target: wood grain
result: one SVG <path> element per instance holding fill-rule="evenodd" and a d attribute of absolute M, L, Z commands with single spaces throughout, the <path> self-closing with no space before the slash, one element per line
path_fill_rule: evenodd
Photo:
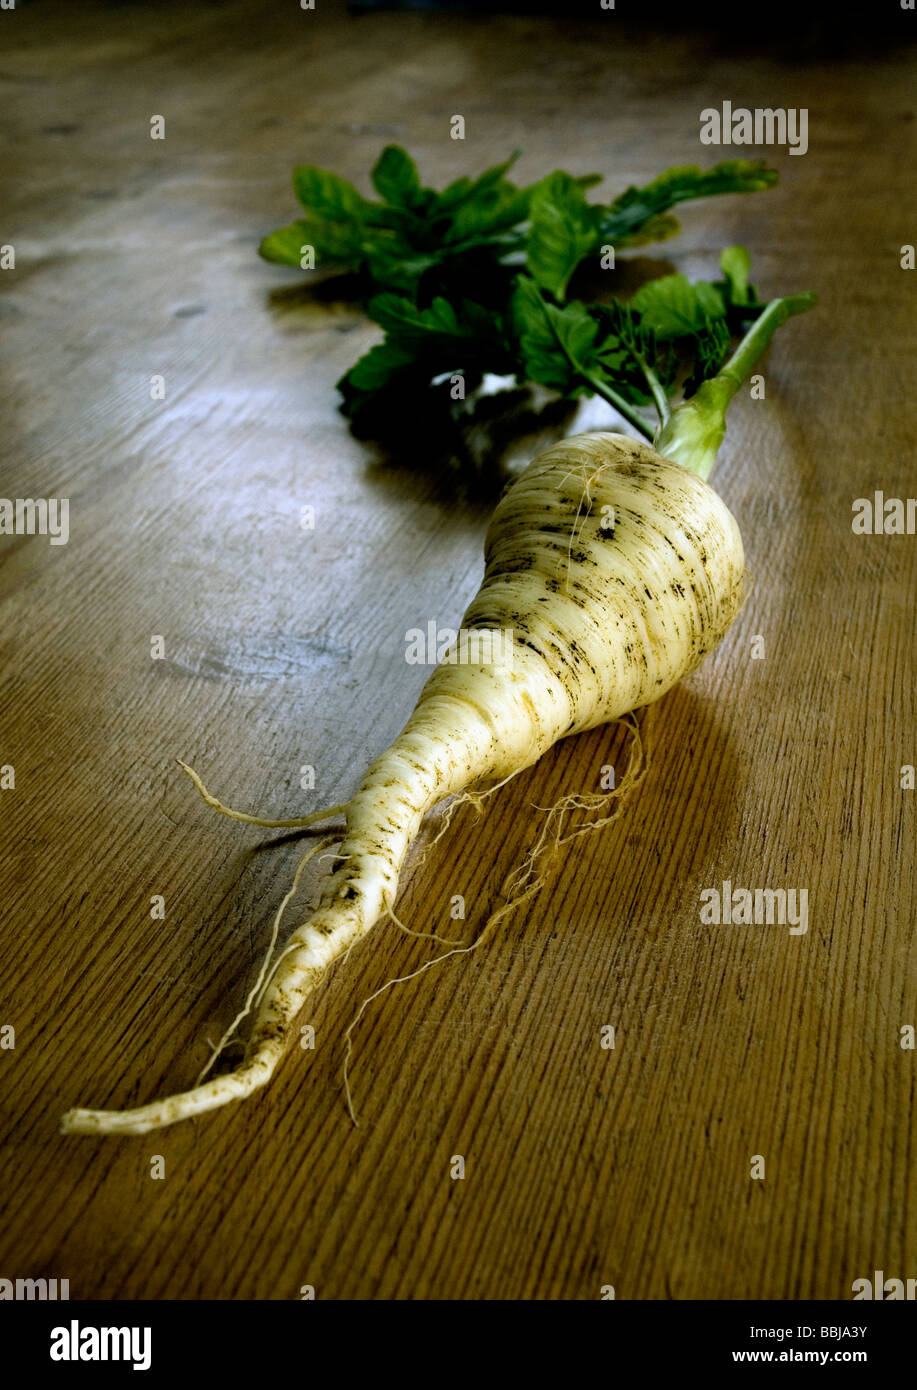
<path fill-rule="evenodd" d="M 401 14 L 352 19 L 334 6 L 104 6 L 43 3 L 2 14 L 3 242 L 16 245 L 16 270 L 1 272 L 3 495 L 71 498 L 71 542 L 0 536 L 0 764 L 15 765 L 15 790 L 0 792 L 0 1023 L 16 1026 L 16 1049 L 0 1051 L 0 1275 L 69 1277 L 72 1297 L 292 1299 L 304 1284 L 333 1299 L 584 1299 L 613 1283 L 619 1298 L 847 1298 L 856 1276 L 917 1276 L 917 1187 L 913 1155 L 915 1054 L 899 1047 L 899 1028 L 917 1022 L 914 796 L 899 787 L 899 767 L 915 762 L 915 537 L 852 535 L 853 497 L 913 494 L 915 278 L 899 268 L 899 246 L 915 240 L 913 50 L 804 65 L 698 34 L 640 33 L 619 22 Z M 745 611 L 718 652 L 655 711 L 650 774 L 622 817 L 557 859 L 544 894 L 480 951 L 453 959 L 375 1000 L 354 1032 L 355 1130 L 341 1100 L 342 1035 L 367 995 L 430 958 L 432 945 L 379 925 L 314 997 L 315 1051 L 295 1050 L 262 1096 L 201 1121 L 138 1140 L 63 1139 L 58 1115 L 71 1104 L 130 1104 L 191 1082 L 252 979 L 299 843 L 223 821 L 198 801 L 173 760 L 188 758 L 226 801 L 281 816 L 342 800 L 405 720 L 424 675 L 403 661 L 404 631 L 431 618 L 454 625 L 478 584 L 486 511 L 352 439 L 336 409 L 335 379 L 374 338 L 353 304 L 288 293 L 299 277 L 258 260 L 258 238 L 295 213 L 288 177 L 295 162 L 315 161 L 361 183 L 383 143 L 404 142 L 438 184 L 524 148 L 520 180 L 556 167 L 606 171 L 612 191 L 710 153 L 697 145 L 698 111 L 723 100 L 810 109 L 810 152 L 773 151 L 779 190 L 685 209 L 681 241 L 658 251 L 690 274 L 714 274 L 717 249 L 736 240 L 751 247 L 761 292 L 817 288 L 820 310 L 783 330 L 766 369 L 766 401 L 737 400 L 716 481 L 741 524 L 754 583 Z M 399 914 L 413 929 L 474 932 L 539 827 L 536 806 L 596 783 L 602 764 L 621 762 L 621 737 L 606 729 L 564 745 L 502 792 L 479 821 L 466 809 L 407 883 Z M 726 879 L 743 886 L 808 888 L 810 929 L 702 925 L 698 894 Z M 466 922 L 449 922 L 452 895 L 466 896 Z M 449 140 L 453 113 L 466 116 L 467 140 Z M 315 792 L 299 790 L 301 765 L 316 766 Z M 166 140 L 150 141 L 151 115 L 166 116 Z M 297 525 L 306 503 L 317 508 L 314 534 Z M 753 1154 L 766 1156 L 766 1180 L 749 1179 Z M 153 375 L 165 376 L 166 400 L 149 399 Z M 604 1024 L 617 1027 L 614 1051 L 599 1046 Z M 150 919 L 153 895 L 165 896 L 166 920 Z M 150 660 L 153 635 L 165 637 L 166 659 Z"/>

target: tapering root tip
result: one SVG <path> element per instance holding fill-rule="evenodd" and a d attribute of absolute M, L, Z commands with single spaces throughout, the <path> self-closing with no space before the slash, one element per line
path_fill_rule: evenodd
<path fill-rule="evenodd" d="M 64 1134 L 98 1135 L 103 1134 L 141 1135 L 199 1115 L 222 1106 L 232 1101 L 244 1099 L 270 1079 L 278 1057 L 260 1054 L 235 1071 L 218 1077 L 204 1084 L 137 1108 L 126 1110 L 99 1110 L 79 1108 L 68 1110 L 60 1120 L 60 1132 Z"/>
<path fill-rule="evenodd" d="M 269 1080 L 288 1042 L 291 1024 L 320 972 L 313 967 L 317 940 L 326 962 L 334 951 L 328 949 L 328 941 L 303 924 L 271 966 L 284 911 L 298 890 L 304 867 L 315 855 L 341 839 L 340 833 L 317 840 L 301 857 L 291 887 L 276 912 L 266 956 L 244 1006 L 221 1039 L 193 1088 L 134 1109 L 120 1110 L 71 1109 L 62 1116 L 59 1129 L 62 1134 L 107 1135 L 140 1135 L 189 1119 L 248 1096 Z M 260 1010 L 250 1045 L 251 1057 L 234 1071 L 204 1082 L 204 1078 L 235 1034 L 238 1027 L 260 1000 Z M 347 808 L 335 808 L 295 822 L 259 821 L 242 813 L 233 813 L 211 798 L 193 770 L 181 763 L 206 799 L 225 813 L 254 823 L 270 825 L 302 825 Z M 278 967 L 285 968 L 277 978 Z"/>

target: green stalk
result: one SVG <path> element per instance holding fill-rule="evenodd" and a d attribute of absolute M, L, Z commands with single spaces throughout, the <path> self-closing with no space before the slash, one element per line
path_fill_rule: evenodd
<path fill-rule="evenodd" d="M 659 416 L 661 426 L 664 427 L 668 422 L 671 414 L 671 410 L 666 393 L 657 375 L 640 353 L 635 351 L 634 354 L 640 367 L 643 372 Z"/>
<path fill-rule="evenodd" d="M 655 447 L 658 453 L 706 479 L 710 476 L 717 453 L 725 433 L 725 415 L 729 402 L 749 375 L 778 327 L 792 316 L 814 307 L 818 298 L 811 292 L 772 300 L 749 329 L 721 370 L 703 383 L 694 395 L 674 410 L 656 438 Z"/>
<path fill-rule="evenodd" d="M 570 353 L 559 335 L 548 311 L 547 306 L 539 295 L 541 311 L 558 349 L 582 381 L 590 387 L 594 393 L 600 396 L 634 426 L 651 443 L 654 438 L 654 432 L 646 420 L 612 387 L 591 375 Z"/>
<path fill-rule="evenodd" d="M 591 375 L 566 355 L 583 381 L 590 386 L 593 392 L 601 397 L 634 426 L 651 443 L 654 438 L 654 431 L 648 422 L 621 396 L 611 387 Z"/>

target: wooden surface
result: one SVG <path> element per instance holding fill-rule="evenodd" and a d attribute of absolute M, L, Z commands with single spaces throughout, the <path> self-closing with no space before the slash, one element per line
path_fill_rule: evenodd
<path fill-rule="evenodd" d="M 0 537 L 0 764 L 15 765 L 15 789 L 0 792 L 0 1025 L 15 1025 L 15 1050 L 0 1050 L 0 1276 L 67 1276 L 73 1297 L 292 1299 L 309 1283 L 321 1299 L 594 1299 L 610 1283 L 620 1298 L 847 1298 L 857 1276 L 917 1274 L 917 1201 L 913 1145 L 915 1053 L 899 1047 L 899 1028 L 917 1022 L 913 793 L 899 789 L 899 767 L 915 762 L 915 537 L 852 535 L 851 500 L 867 493 L 914 494 L 915 276 L 899 268 L 899 246 L 917 239 L 913 50 L 806 66 L 697 36 L 630 33 L 623 24 L 396 14 L 352 20 L 322 1 L 313 15 L 281 4 L 268 23 L 247 6 L 24 6 L 2 16 L 3 242 L 16 245 L 16 270 L 1 272 L 3 495 L 71 498 L 71 542 Z M 267 1092 L 242 1105 L 140 1140 L 63 1139 L 55 1126 L 67 1106 L 130 1104 L 190 1083 L 251 982 L 300 842 L 230 823 L 203 807 L 173 761 L 188 758 L 227 802 L 281 817 L 344 799 L 406 718 L 425 673 L 404 663 L 404 632 L 431 619 L 454 626 L 479 582 L 485 513 L 349 437 L 333 382 L 375 337 L 352 303 L 302 294 L 301 277 L 258 260 L 258 238 L 293 215 L 291 167 L 312 160 L 361 182 L 384 142 L 404 142 L 438 184 L 525 147 L 521 181 L 555 167 L 607 171 L 609 193 L 671 165 L 716 157 L 697 143 L 698 111 L 721 100 L 810 109 L 810 150 L 802 159 L 771 151 L 783 181 L 777 192 L 686 208 L 681 241 L 650 251 L 692 274 L 714 274 L 721 245 L 748 244 L 762 293 L 817 288 L 821 309 L 781 331 L 766 370 L 766 401 L 737 400 L 715 480 L 742 526 L 754 586 L 745 610 L 718 652 L 658 708 L 650 774 L 621 820 L 564 852 L 537 904 L 511 918 L 491 945 L 390 990 L 369 1006 L 353 1036 L 354 1129 L 342 1103 L 343 1034 L 365 997 L 437 949 L 382 925 L 337 965 L 308 1012 L 317 1048 L 292 1052 Z M 474 934 L 538 828 L 537 806 L 594 784 L 621 744 L 604 731 L 564 745 L 501 793 L 480 822 L 466 810 L 406 884 L 399 915 L 413 929 Z M 727 879 L 740 886 L 808 888 L 810 930 L 700 924 L 699 893 Z M 466 922 L 449 922 L 452 895 L 467 897 Z M 298 529 L 302 505 L 316 506 L 315 533 Z M 166 116 L 166 141 L 150 141 L 151 115 Z M 465 143 L 448 138 L 455 112 L 467 118 Z M 299 790 L 301 765 L 316 766 L 315 791 Z M 765 1181 L 749 1179 L 754 1154 L 766 1158 Z M 149 399 L 153 375 L 165 377 L 166 400 Z M 615 1050 L 599 1046 L 604 1024 L 617 1027 Z"/>

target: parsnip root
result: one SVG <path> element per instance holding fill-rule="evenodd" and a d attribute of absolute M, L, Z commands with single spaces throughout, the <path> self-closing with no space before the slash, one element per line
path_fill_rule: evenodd
<path fill-rule="evenodd" d="M 128 1111 L 70 1109 L 61 1122 L 65 1133 L 142 1134 L 244 1098 L 270 1080 L 290 1038 L 297 1015 L 329 965 L 395 906 L 402 863 L 426 813 L 444 798 L 491 781 L 499 782 L 534 764 L 554 743 L 651 704 L 696 666 L 721 639 L 743 602 L 744 560 L 738 526 L 720 498 L 702 478 L 630 437 L 598 432 L 567 439 L 537 458 L 505 493 L 493 515 L 485 541 L 485 580 L 462 620 L 463 632 L 512 633 L 511 661 L 472 660 L 435 666 L 406 725 L 391 747 L 375 760 L 349 804 L 323 812 L 347 817 L 336 865 L 313 916 L 294 930 L 261 994 L 244 1060 L 237 1069 L 183 1092 Z M 561 801 L 546 820 L 540 847 L 582 832 L 563 833 L 565 815 L 576 808 L 602 810 L 592 795 Z M 534 855 L 498 918 L 538 890 Z M 322 813 L 292 821 L 273 821 L 277 828 L 314 825 Z M 267 822 L 218 807 L 251 824 Z M 601 524 L 608 513 L 615 517 L 613 533 Z"/>

